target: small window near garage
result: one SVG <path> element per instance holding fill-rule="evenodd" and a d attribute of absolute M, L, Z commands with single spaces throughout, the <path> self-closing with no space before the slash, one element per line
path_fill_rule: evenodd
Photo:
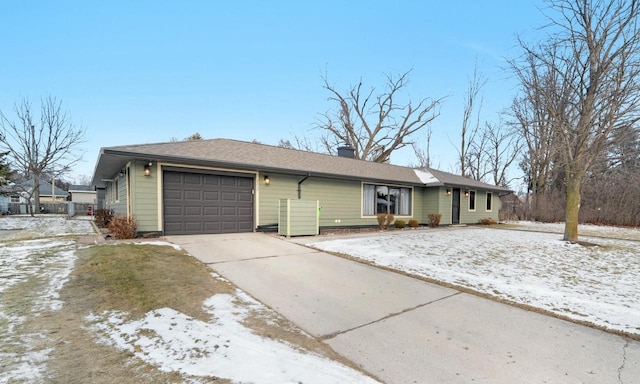
<path fill-rule="evenodd" d="M 116 202 L 119 201 L 119 180 L 120 179 L 116 178 L 114 184 L 114 191 L 113 191 L 115 199 L 114 199 Z"/>
<path fill-rule="evenodd" d="M 486 195 L 486 211 L 488 212 L 492 211 L 492 194 L 491 192 L 487 192 Z"/>
<path fill-rule="evenodd" d="M 471 211 L 475 211 L 476 209 L 476 191 L 472 191 L 469 191 L 469 210 Z"/>
<path fill-rule="evenodd" d="M 381 213 L 390 213 L 399 216 L 411 216 L 411 200 L 412 188 L 404 187 L 381 185 L 363 184 L 363 216 L 374 216 Z"/>

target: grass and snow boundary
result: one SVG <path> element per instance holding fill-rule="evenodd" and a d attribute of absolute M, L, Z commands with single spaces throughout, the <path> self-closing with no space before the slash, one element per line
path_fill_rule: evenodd
<path fill-rule="evenodd" d="M 93 229 L 88 221 L 70 221 L 58 216 L 50 217 L 5 217 L 0 220 L 0 228 L 4 234 L 0 240 L 0 364 L 3 368 L 0 372 L 0 382 L 39 382 L 43 380 L 47 359 L 52 350 L 48 345 L 49 337 L 45 334 L 22 330 L 30 318 L 46 312 L 60 310 L 64 304 L 59 298 L 59 291 L 68 279 L 74 265 L 76 244 L 68 235 L 93 233 Z M 19 288 L 27 286 L 26 290 Z"/>
<path fill-rule="evenodd" d="M 186 382 L 195 383 L 224 381 L 254 383 L 373 383 L 378 382 L 360 372 L 321 355 L 280 340 L 260 336 L 243 323 L 249 314 L 259 313 L 277 315 L 241 291 L 237 290 L 231 294 L 223 293 L 215 294 L 202 303 L 203 310 L 211 316 L 207 322 L 166 307 L 151 310 L 138 319 L 123 311 L 107 311 L 86 317 L 85 328 L 93 332 L 98 342 L 132 354 L 130 358 L 143 361 L 163 372 L 178 372 Z M 13 216 L 0 219 L 0 329 L 0 382 L 19 382 L 40 383 L 48 381 L 47 366 L 57 343 L 44 328 L 38 332 L 27 326 L 34 319 L 52 312 L 65 310 L 65 303 L 60 300 L 59 292 L 68 281 L 77 259 L 75 252 L 78 246 L 71 236 L 93 234 L 93 229 L 87 219 L 69 220 L 61 216 Z M 172 244 L 154 241 L 145 245 L 177 247 Z"/>
<path fill-rule="evenodd" d="M 148 363 L 158 366 L 160 370 L 180 372 L 192 382 L 197 382 L 197 377 L 216 377 L 229 378 L 236 382 L 261 384 L 280 383 L 374 383 L 378 382 L 350 368 L 322 356 L 302 350 L 284 342 L 258 336 L 241 323 L 251 311 L 266 311 L 265 307 L 238 289 L 235 294 L 217 294 L 205 301 L 202 306 L 212 317 L 212 321 L 204 322 L 185 315 L 170 308 L 162 308 L 148 312 L 141 320 L 127 320 L 127 314 L 118 312 L 107 312 L 87 317 L 91 328 L 99 335 L 102 342 L 130 352 Z"/>
<path fill-rule="evenodd" d="M 512 302 L 541 309 L 568 318 L 636 336 L 640 335 L 640 266 L 640 242 L 598 238 L 580 238 L 601 245 L 597 247 L 584 247 L 563 242 L 557 233 L 532 232 L 534 225 L 524 225 L 531 231 L 521 231 L 468 227 L 469 228 L 402 232 L 362 238 L 348 238 L 314 242 L 307 245 L 321 250 L 344 254 L 376 264 L 437 281 L 448 283 Z M 599 234 L 617 233 L 617 229 L 597 227 Z M 546 232 L 558 232 L 555 228 L 546 227 Z M 536 225 L 534 230 L 541 230 L 545 225 Z"/>

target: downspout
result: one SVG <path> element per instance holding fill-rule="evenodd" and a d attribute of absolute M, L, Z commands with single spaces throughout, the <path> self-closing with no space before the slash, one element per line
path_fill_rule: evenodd
<path fill-rule="evenodd" d="M 298 199 L 301 199 L 301 192 L 302 192 L 301 188 L 301 184 L 311 176 L 310 172 L 309 174 L 308 172 L 307 175 L 302 179 L 298 182 L 298 190 L 297 188 L 298 195 Z"/>

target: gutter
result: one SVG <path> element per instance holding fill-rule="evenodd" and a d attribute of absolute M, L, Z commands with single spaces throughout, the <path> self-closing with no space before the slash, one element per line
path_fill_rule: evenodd
<path fill-rule="evenodd" d="M 301 184 L 311 176 L 311 173 L 307 173 L 307 175 L 302 179 L 298 182 L 298 190 L 297 188 L 298 195 L 298 199 L 301 199 L 301 192 L 302 194 Z"/>

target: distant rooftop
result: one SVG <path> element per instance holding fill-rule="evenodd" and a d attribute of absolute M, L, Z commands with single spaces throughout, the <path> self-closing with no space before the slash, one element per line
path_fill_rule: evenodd
<path fill-rule="evenodd" d="M 70 185 L 69 188 L 69 192 L 80 192 L 84 191 L 89 192 L 95 192 L 95 188 L 93 186 L 87 185 Z"/>

